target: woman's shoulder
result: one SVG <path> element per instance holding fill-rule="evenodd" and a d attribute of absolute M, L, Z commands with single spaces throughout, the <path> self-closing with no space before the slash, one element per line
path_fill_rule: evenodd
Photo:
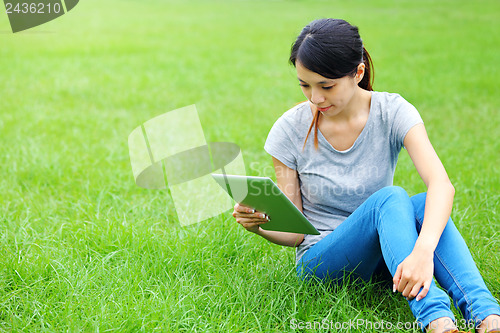
<path fill-rule="evenodd" d="M 402 107 L 407 107 L 413 105 L 398 93 L 387 92 L 373 91 L 372 94 L 372 98 L 375 98 L 376 105 L 385 110 L 396 109 Z"/>
<path fill-rule="evenodd" d="M 269 154 L 277 158 L 290 168 L 295 169 L 297 168 L 295 155 L 298 151 L 298 147 L 302 146 L 308 127 L 312 120 L 312 112 L 308 102 L 303 102 L 294 106 L 286 111 L 276 120 L 269 133 L 265 143 L 264 148 Z"/>
<path fill-rule="evenodd" d="M 374 118 L 379 119 L 378 124 L 385 128 L 390 128 L 392 133 L 394 133 L 395 137 L 402 143 L 408 130 L 416 124 L 423 123 L 423 121 L 417 109 L 409 102 L 398 93 L 378 92 L 371 96 L 375 99 L 376 110 L 375 112 L 379 116 Z"/>
<path fill-rule="evenodd" d="M 304 101 L 294 106 L 286 111 L 280 116 L 275 123 L 285 127 L 290 127 L 294 129 L 302 130 L 304 127 L 308 128 L 312 119 L 312 112 L 308 101 Z"/>
<path fill-rule="evenodd" d="M 286 111 L 283 113 L 282 117 L 289 119 L 305 118 L 310 117 L 312 118 L 312 115 L 310 105 L 308 101 L 304 101 L 297 104 Z"/>

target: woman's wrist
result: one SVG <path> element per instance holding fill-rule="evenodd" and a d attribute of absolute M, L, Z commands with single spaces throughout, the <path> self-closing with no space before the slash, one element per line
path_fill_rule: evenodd
<path fill-rule="evenodd" d="M 437 244 L 436 244 L 432 241 L 431 240 L 423 239 L 419 237 L 414 247 L 414 251 L 424 254 L 433 255 L 434 252 Z"/>
<path fill-rule="evenodd" d="M 265 230 L 263 229 L 259 226 L 258 225 L 258 229 L 256 231 L 252 231 L 253 233 L 258 235 L 261 236 L 262 236 L 262 232 Z"/>
<path fill-rule="evenodd" d="M 295 247 L 299 245 L 304 239 L 304 235 L 300 234 L 292 233 L 277 231 L 273 231 L 262 229 L 259 225 L 259 229 L 254 233 L 275 244 L 285 246 L 291 247 Z"/>

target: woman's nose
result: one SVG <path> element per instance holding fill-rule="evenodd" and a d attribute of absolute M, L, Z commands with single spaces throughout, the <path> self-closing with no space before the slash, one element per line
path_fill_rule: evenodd
<path fill-rule="evenodd" d="M 325 101 L 325 96 L 324 98 L 323 94 L 318 91 L 314 91 L 314 89 L 311 94 L 311 102 L 314 104 L 319 105 Z"/>

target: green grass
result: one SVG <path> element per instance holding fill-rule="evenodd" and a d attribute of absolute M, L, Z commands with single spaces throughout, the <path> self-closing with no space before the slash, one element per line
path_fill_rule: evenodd
<path fill-rule="evenodd" d="M 0 12 L 0 163 L 3 169 L 0 187 L 0 331 L 90 332 L 155 331 L 290 331 L 290 320 L 307 321 L 363 319 L 367 321 L 413 322 L 413 317 L 404 300 L 373 284 L 356 287 L 300 283 L 294 275 L 294 249 L 278 247 L 241 229 L 228 213 L 191 227 L 180 227 L 167 190 L 145 190 L 135 186 L 128 157 L 127 136 L 135 127 L 163 112 L 196 103 L 207 140 L 236 142 L 241 148 L 249 174 L 272 176 L 271 161 L 262 148 L 268 131 L 279 116 L 297 102 L 304 100 L 287 60 L 291 43 L 304 25 L 317 17 L 341 17 L 357 25 L 375 63 L 375 90 L 399 92 L 419 109 L 432 141 L 457 189 L 452 217 L 462 233 L 491 292 L 500 299 L 499 151 L 500 103 L 497 91 L 498 68 L 500 3 L 496 1 L 185 1 L 85 1 L 64 17 L 23 33 L 11 34 L 6 15 Z M 394 182 L 413 194 L 426 190 L 406 153 L 402 152 Z"/>

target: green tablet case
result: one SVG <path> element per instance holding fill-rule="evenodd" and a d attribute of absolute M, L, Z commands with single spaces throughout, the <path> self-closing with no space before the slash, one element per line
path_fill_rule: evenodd
<path fill-rule="evenodd" d="M 237 175 L 216 174 L 211 175 L 217 183 L 237 202 L 253 208 L 258 211 L 262 212 L 269 216 L 270 222 L 261 225 L 261 229 L 288 232 L 317 235 L 321 234 L 316 229 L 306 218 L 302 213 L 277 186 L 270 178 L 266 177 L 241 176 Z"/>

